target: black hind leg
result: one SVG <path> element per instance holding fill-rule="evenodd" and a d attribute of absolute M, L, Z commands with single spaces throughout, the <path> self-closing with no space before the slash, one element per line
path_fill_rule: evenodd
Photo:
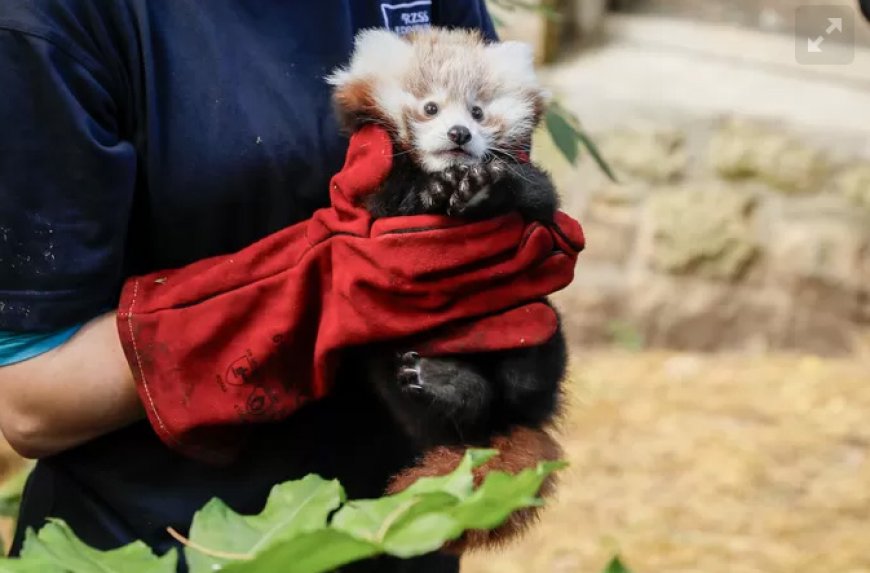
<path fill-rule="evenodd" d="M 501 389 L 504 408 L 504 420 L 509 425 L 520 425 L 532 427 L 540 427 L 552 421 L 560 408 L 561 384 L 566 372 L 567 360 L 567 349 L 563 333 L 560 329 L 554 337 L 542 345 L 525 349 L 500 352 L 489 359 L 489 376 Z"/>
<path fill-rule="evenodd" d="M 402 392 L 412 403 L 416 404 L 415 414 L 420 423 L 420 433 L 425 435 L 428 442 L 443 444 L 458 441 L 474 441 L 480 437 L 483 429 L 488 426 L 491 406 L 494 399 L 492 386 L 471 361 L 455 358 L 425 358 L 412 351 L 401 356 L 398 372 L 398 381 Z"/>

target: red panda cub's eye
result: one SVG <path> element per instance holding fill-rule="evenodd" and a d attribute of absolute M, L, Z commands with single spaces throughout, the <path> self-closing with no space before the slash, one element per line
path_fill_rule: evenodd
<path fill-rule="evenodd" d="M 484 112 L 480 106 L 474 106 L 471 110 L 471 114 L 472 118 L 476 121 L 481 121 L 484 116 Z"/>
<path fill-rule="evenodd" d="M 437 105 L 433 102 L 429 102 L 424 105 L 424 113 L 429 116 L 434 116 L 438 113 L 439 109 Z"/>

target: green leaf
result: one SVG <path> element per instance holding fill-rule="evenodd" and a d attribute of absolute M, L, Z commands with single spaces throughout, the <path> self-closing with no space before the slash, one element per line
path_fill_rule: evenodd
<path fill-rule="evenodd" d="M 473 488 L 473 475 L 472 470 L 483 465 L 498 454 L 498 450 L 490 449 L 468 449 L 456 469 L 451 473 L 441 477 L 430 477 L 420 479 L 404 491 L 401 495 L 434 492 L 444 492 L 449 493 L 459 498 L 465 498 L 472 494 Z"/>
<path fill-rule="evenodd" d="M 433 552 L 468 529 L 480 529 L 498 526 L 515 510 L 539 505 L 541 501 L 535 496 L 544 478 L 564 464 L 546 463 L 513 476 L 498 472 L 490 473 L 480 488 L 473 487 L 473 470 L 496 455 L 494 450 L 469 450 L 455 471 L 446 476 L 424 479 L 402 493 L 377 499 L 352 501 L 343 505 L 345 494 L 338 481 L 327 481 L 314 475 L 274 487 L 261 514 L 253 516 L 241 516 L 216 499 L 195 515 L 186 549 L 191 572 L 270 573 L 292 569 L 293 573 L 325 573 L 349 563 L 383 554 L 406 558 Z M 0 573 L 175 573 L 178 554 L 174 551 L 158 559 L 143 543 L 135 543 L 116 550 L 105 552 L 88 547 L 78 539 L 64 521 L 52 520 L 38 534 L 28 531 L 21 560 L 0 560 Z"/>
<path fill-rule="evenodd" d="M 276 544 L 304 533 L 325 528 L 330 513 L 339 507 L 344 499 L 344 490 L 337 481 L 327 481 L 315 475 L 310 475 L 302 479 L 273 487 L 262 514 L 252 516 L 242 516 L 233 511 L 220 500 L 212 500 L 194 516 L 190 534 L 191 545 L 185 549 L 191 573 L 203 573 L 215 571 L 215 567 L 245 556 L 253 556 Z"/>
<path fill-rule="evenodd" d="M 421 513 L 417 515 L 403 520 L 391 529 L 384 541 L 383 545 L 385 552 L 397 557 L 406 558 L 422 555 L 438 550 L 448 541 L 457 539 L 464 530 L 461 524 L 452 516 L 446 513 Z"/>
<path fill-rule="evenodd" d="M 576 132 L 580 141 L 589 152 L 600 169 L 607 175 L 609 179 L 615 183 L 618 182 L 617 178 L 612 169 L 602 156 L 599 149 L 589 136 L 580 129 Z"/>
<path fill-rule="evenodd" d="M 460 504 L 453 512 L 453 517 L 466 529 L 488 530 L 499 526 L 516 510 L 538 506 L 542 503 L 537 496 L 543 482 L 552 473 L 566 466 L 564 462 L 547 462 L 538 464 L 537 468 L 524 470 L 515 475 L 511 475 L 504 472 L 493 472 L 488 475 L 484 482 L 465 503 Z"/>
<path fill-rule="evenodd" d="M 603 573 L 630 573 L 629 569 L 625 567 L 618 556 L 615 556 L 611 561 L 605 569 Z"/>
<path fill-rule="evenodd" d="M 280 573 L 292 571 L 292 573 L 326 573 L 346 564 L 375 556 L 380 553 L 380 549 L 375 545 L 333 529 L 320 529 L 320 530 L 303 533 L 293 538 L 272 546 L 260 553 L 250 561 L 232 563 L 219 570 L 223 573 Z"/>
<path fill-rule="evenodd" d="M 576 148 L 578 141 L 590 154 L 597 165 L 611 181 L 618 182 L 616 175 L 601 153 L 598 147 L 587 133 L 583 130 L 577 117 L 556 101 L 552 103 L 546 117 L 546 124 L 553 140 L 565 158 L 574 165 L 580 152 L 572 153 L 571 146 Z M 555 133 L 550 121 L 551 113 L 553 117 L 552 121 L 557 125 Z M 568 137 L 574 140 L 573 143 L 568 143 Z M 563 140 L 563 144 L 559 143 Z"/>
<path fill-rule="evenodd" d="M 492 450 L 473 450 L 468 452 L 456 470 L 447 476 L 421 480 L 400 494 L 381 499 L 350 502 L 337 513 L 333 521 L 333 526 L 355 536 L 368 540 L 381 546 L 385 552 L 398 557 L 410 557 L 436 550 L 446 542 L 457 538 L 467 529 L 487 529 L 501 525 L 515 510 L 540 505 L 540 500 L 536 497 L 544 478 L 564 464 L 554 462 L 543 464 L 515 475 L 499 472 L 490 473 L 480 488 L 474 491 L 472 470 L 487 461 L 496 453 Z"/>
<path fill-rule="evenodd" d="M 335 516 L 332 523 L 334 527 L 357 537 L 376 543 L 386 552 L 399 557 L 410 557 L 436 550 L 449 540 L 457 538 L 463 531 L 462 525 L 449 514 L 464 500 L 473 494 L 474 486 L 473 469 L 479 467 L 496 455 L 498 451 L 473 449 L 467 451 L 457 468 L 445 476 L 420 479 L 405 490 L 395 495 L 373 500 L 363 500 L 348 502 Z"/>
<path fill-rule="evenodd" d="M 68 570 L 60 568 L 45 560 L 35 559 L 24 560 L 14 559 L 0 559 L 0 573 L 67 573 Z"/>
<path fill-rule="evenodd" d="M 177 554 L 174 550 L 159 558 L 153 554 L 150 548 L 140 541 L 111 551 L 100 551 L 87 546 L 78 538 L 64 521 L 55 519 L 48 522 L 37 534 L 29 530 L 25 539 L 21 562 L 37 562 L 46 563 L 66 573 L 176 573 Z M 28 569 L 17 569 L 17 571 L 25 571 Z"/>
<path fill-rule="evenodd" d="M 418 555 L 439 548 L 447 538 L 440 536 L 410 540 L 403 531 L 419 527 L 415 522 L 436 513 L 441 513 L 455 507 L 460 500 L 454 496 L 443 492 L 416 494 L 406 492 L 374 500 L 361 500 L 348 503 L 336 514 L 332 522 L 332 527 L 360 539 L 373 543 L 384 551 L 395 555 L 404 556 Z M 450 533 L 456 528 L 451 525 Z"/>
<path fill-rule="evenodd" d="M 579 154 L 578 147 L 578 132 L 569 122 L 561 112 L 560 108 L 554 106 L 546 112 L 545 119 L 545 124 L 550 135 L 554 143 L 566 160 L 572 164 L 576 163 Z"/>

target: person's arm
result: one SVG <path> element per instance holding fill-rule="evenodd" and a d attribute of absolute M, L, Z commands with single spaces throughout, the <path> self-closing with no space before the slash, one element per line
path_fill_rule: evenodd
<path fill-rule="evenodd" d="M 0 331 L 24 336 L 61 331 L 77 324 L 85 324 L 72 338 L 50 351 L 0 367 L 0 430 L 16 450 L 27 457 L 44 457 L 76 445 L 142 417 L 130 371 L 123 355 L 113 315 L 99 316 L 113 308 L 122 276 L 124 248 L 136 174 L 136 151 L 122 136 L 121 109 L 117 77 L 99 64 L 96 55 L 16 19 L 0 19 L 0 126 L 0 286 Z"/>
<path fill-rule="evenodd" d="M 0 368 L 0 430 L 10 444 L 20 455 L 30 458 L 46 457 L 75 446 L 144 418 L 144 410 L 137 394 L 132 375 L 120 344 L 114 313 L 109 313 L 87 323 L 67 342 L 47 352 L 26 360 Z"/>

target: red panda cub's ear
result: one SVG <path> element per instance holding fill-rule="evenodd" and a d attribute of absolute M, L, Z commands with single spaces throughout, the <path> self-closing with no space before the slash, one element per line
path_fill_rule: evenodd
<path fill-rule="evenodd" d="M 399 99 L 396 94 L 403 92 L 403 79 L 411 63 L 413 52 L 411 44 L 392 32 L 381 29 L 362 30 L 355 39 L 354 48 L 349 64 L 336 70 L 326 78 L 327 83 L 334 86 L 333 99 L 339 119 L 345 129 L 353 130 L 366 123 L 375 122 L 394 127 L 403 112 L 397 105 Z"/>
<path fill-rule="evenodd" d="M 369 81 L 361 79 L 351 81 L 336 88 L 333 93 L 333 103 L 340 126 L 348 132 L 352 132 L 368 122 L 383 122 L 372 93 L 372 87 Z"/>
<path fill-rule="evenodd" d="M 540 84 L 535 67 L 534 51 L 531 45 L 523 42 L 513 41 L 506 41 L 487 44 L 484 51 L 487 67 L 502 86 L 516 94 L 530 105 L 533 113 L 533 121 L 536 126 L 542 118 L 551 100 L 551 93 Z"/>

